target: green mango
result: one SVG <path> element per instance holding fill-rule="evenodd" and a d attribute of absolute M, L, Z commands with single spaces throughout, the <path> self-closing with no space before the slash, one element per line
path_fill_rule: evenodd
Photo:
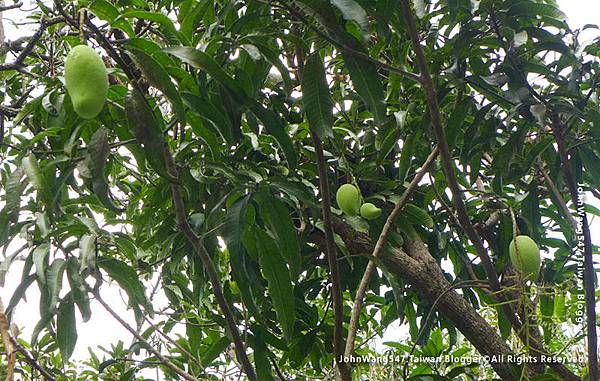
<path fill-rule="evenodd" d="M 86 45 L 78 45 L 71 50 L 67 56 L 65 63 L 64 73 L 66 88 L 72 102 L 75 112 L 81 117 L 85 119 L 90 119 L 96 117 L 102 109 L 106 100 L 109 84 L 107 70 L 101 57 L 91 48 Z"/>
<path fill-rule="evenodd" d="M 360 211 L 360 215 L 364 218 L 368 220 L 372 220 L 376 219 L 382 214 L 382 210 L 371 203 L 366 203 L 361 206 Z"/>
<path fill-rule="evenodd" d="M 355 186 L 351 184 L 343 184 L 337 191 L 336 196 L 336 200 L 339 207 L 343 212 L 349 215 L 354 216 L 358 215 L 360 210 L 361 204 L 360 198 L 361 199 L 359 190 Z"/>
<path fill-rule="evenodd" d="M 509 246 L 509 255 L 514 268 L 522 275 L 524 279 L 533 280 L 537 279 L 540 270 L 541 262 L 540 251 L 535 241 L 528 236 L 523 235 L 519 235 L 512 240 Z"/>

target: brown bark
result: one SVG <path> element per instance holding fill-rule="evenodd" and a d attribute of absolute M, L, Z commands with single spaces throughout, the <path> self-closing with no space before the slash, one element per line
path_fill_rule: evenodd
<path fill-rule="evenodd" d="M 444 276 L 436 260 L 431 256 L 423 242 L 416 240 L 407 244 L 405 249 L 396 248 L 388 251 L 380 258 L 389 271 L 420 290 L 432 302 L 437 301 L 437 310 L 452 322 L 456 327 L 475 347 L 481 355 L 498 356 L 504 355 L 504 359 L 514 354 L 495 329 L 457 292 Z M 361 255 L 372 252 L 373 245 L 367 235 L 355 231 L 340 219 L 334 219 L 334 229 L 343 239 L 351 254 Z M 499 376 L 504 380 L 519 380 L 518 370 L 506 362 L 495 362 L 490 364 Z"/>

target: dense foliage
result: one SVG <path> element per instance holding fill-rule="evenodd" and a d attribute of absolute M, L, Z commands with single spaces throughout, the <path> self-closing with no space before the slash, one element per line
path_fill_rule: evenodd
<path fill-rule="evenodd" d="M 12 335 L 19 344 L 15 362 L 6 356 L 3 378 L 11 366 L 26 379 L 89 380 L 144 380 L 158 368 L 163 379 L 236 379 L 241 371 L 250 379 L 332 379 L 347 336 L 351 339 L 354 355 L 384 355 L 371 344 L 392 324 L 408 327 L 405 341 L 384 343 L 388 354 L 433 357 L 452 355 L 464 361 L 430 363 L 415 361 L 352 364 L 354 379 L 468 380 L 501 379 L 576 380 L 590 375 L 585 341 L 594 339 L 583 323 L 583 252 L 591 256 L 588 219 L 576 219 L 577 196 L 600 197 L 600 113 L 598 105 L 599 39 L 582 45 L 553 0 L 418 0 L 410 4 L 405 0 L 250 0 L 82 0 L 74 2 L 39 3 L 26 11 L 37 24 L 34 36 L 3 44 L 0 156 L 0 244 L 3 248 L 0 276 L 22 264 L 22 279 L 11 299 L 3 301 L 8 320 L 31 287 L 41 290 L 39 321 L 31 337 Z M 105 106 L 97 117 L 85 120 L 76 114 L 64 84 L 63 66 L 69 50 L 83 42 L 100 53 L 108 69 L 110 85 Z M 110 283 L 123 290 L 136 317 L 131 336 L 109 349 L 91 351 L 85 362 L 70 362 L 77 340 L 77 321 L 90 319 L 96 308 L 112 308 L 101 296 Z M 542 250 L 543 260 L 539 278 L 528 283 L 511 269 L 508 244 L 518 234 L 529 235 Z M 335 201 L 336 189 L 346 183 L 358 186 L 362 199 L 384 210 L 372 220 L 342 213 Z M 542 353 L 583 358 L 563 365 L 470 363 L 477 355 L 512 354 L 540 357 Z M 351 316 L 362 283 L 367 294 L 358 310 L 356 338 L 351 335 Z M 588 305 L 593 309 L 595 276 L 587 262 Z M 168 306 L 156 306 L 157 294 L 166 295 Z M 342 362 L 338 378 L 348 380 L 348 368 Z M 578 226 L 588 233 L 580 251 Z M 587 214 L 600 215 L 598 209 L 586 204 Z M 378 269 L 360 283 L 372 264 Z"/>

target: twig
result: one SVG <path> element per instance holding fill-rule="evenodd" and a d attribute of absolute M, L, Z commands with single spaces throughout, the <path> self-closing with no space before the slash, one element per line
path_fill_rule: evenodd
<path fill-rule="evenodd" d="M 423 177 L 429 170 L 430 167 L 434 162 L 439 152 L 437 146 L 430 154 L 420 170 L 415 176 L 396 204 L 394 208 L 388 217 L 373 251 L 372 256 L 378 258 L 383 250 L 385 244 L 389 235 L 393 228 L 394 222 Z M 358 326 L 358 323 L 363 301 L 373 272 L 376 267 L 375 261 L 370 260 L 366 268 L 356 293 L 352 310 L 350 324 L 349 324 L 344 355 L 348 357 L 353 353 Z"/>
<path fill-rule="evenodd" d="M 178 343 L 172 338 L 170 337 L 164 332 L 156 325 L 152 322 L 150 320 L 146 315 L 143 315 L 144 320 L 157 332 L 164 338 L 180 350 L 180 351 L 191 359 L 195 360 L 197 363 L 197 359 L 188 351 Z"/>
<path fill-rule="evenodd" d="M 571 213 L 567 205 L 558 188 L 554 182 L 550 177 L 548 173 L 542 165 L 541 163 L 538 163 L 538 167 L 547 184 L 554 196 L 555 196 L 564 215 L 572 226 L 575 231 L 576 227 L 576 222 Z"/>
<path fill-rule="evenodd" d="M 33 368 L 39 371 L 42 376 L 48 381 L 56 381 L 55 377 L 54 377 L 32 357 L 26 349 L 18 343 L 16 339 L 11 336 L 9 328 L 9 323 L 5 313 L 4 306 L 0 299 L 0 333 L 2 337 L 3 344 L 8 357 L 7 372 L 8 373 L 6 381 L 12 381 L 12 377 L 9 378 L 16 361 L 16 353 L 18 352 L 22 354 L 26 362 Z"/>
<path fill-rule="evenodd" d="M 0 12 L 1 12 L 17 8 L 20 8 L 23 4 L 22 2 L 18 2 L 10 5 L 4 5 L 0 6 Z"/>
<path fill-rule="evenodd" d="M 88 286 L 88 291 L 92 293 L 95 297 L 95 298 L 104 308 L 110 314 L 127 330 L 139 341 L 145 344 L 145 349 L 147 350 L 157 357 L 160 363 L 180 376 L 189 381 L 198 381 L 197 378 L 189 374 L 174 364 L 157 350 L 142 336 L 130 325 L 121 318 L 101 297 L 98 290 L 92 289 Z"/>
<path fill-rule="evenodd" d="M 45 31 L 48 27 L 65 20 L 61 17 L 50 19 L 42 21 L 39 28 L 29 39 L 27 44 L 20 53 L 14 61 L 8 64 L 0 65 L 0 71 L 13 70 L 18 70 L 23 68 L 23 64 L 25 60 L 32 52 L 36 44 L 40 39 Z"/>
<path fill-rule="evenodd" d="M 9 329 L 9 323 L 7 317 L 4 312 L 4 307 L 2 302 L 0 299 L 0 333 L 5 351 L 7 355 L 6 374 L 5 381 L 13 381 L 14 375 L 14 369 L 16 361 L 16 350 L 12 344 L 11 335 Z"/>
<path fill-rule="evenodd" d="M 417 75 L 403 70 L 378 60 L 363 52 L 356 50 L 324 33 L 317 28 L 310 24 L 302 13 L 288 5 L 286 2 L 281 2 L 280 6 L 296 16 L 306 25 L 310 28 L 322 38 L 331 44 L 341 49 L 345 52 L 351 55 L 369 62 L 389 72 L 393 72 L 416 82 L 420 82 L 420 77 Z"/>

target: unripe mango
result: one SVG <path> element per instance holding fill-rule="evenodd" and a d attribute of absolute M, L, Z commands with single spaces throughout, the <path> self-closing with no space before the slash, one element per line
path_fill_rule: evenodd
<path fill-rule="evenodd" d="M 90 119 L 96 117 L 102 109 L 106 100 L 109 84 L 107 71 L 104 63 L 100 56 L 91 48 L 86 45 L 78 45 L 71 50 L 67 56 L 65 64 L 64 74 L 67 91 L 71 99 L 75 112 L 81 117 L 85 119 Z"/>
<path fill-rule="evenodd" d="M 364 218 L 368 220 L 372 220 L 376 219 L 381 215 L 382 211 L 382 210 L 371 203 L 366 203 L 361 206 L 360 211 L 360 215 Z"/>
<path fill-rule="evenodd" d="M 541 259 L 539 249 L 535 241 L 528 236 L 523 235 L 519 235 L 512 240 L 509 246 L 509 253 L 511 261 L 516 270 L 521 274 L 524 279 L 535 280 L 539 274 L 541 263 Z"/>
<path fill-rule="evenodd" d="M 355 186 L 351 184 L 343 184 L 337 191 L 336 196 L 336 200 L 339 207 L 343 212 L 349 215 L 353 216 L 358 215 L 361 207 L 360 194 L 359 190 Z"/>

